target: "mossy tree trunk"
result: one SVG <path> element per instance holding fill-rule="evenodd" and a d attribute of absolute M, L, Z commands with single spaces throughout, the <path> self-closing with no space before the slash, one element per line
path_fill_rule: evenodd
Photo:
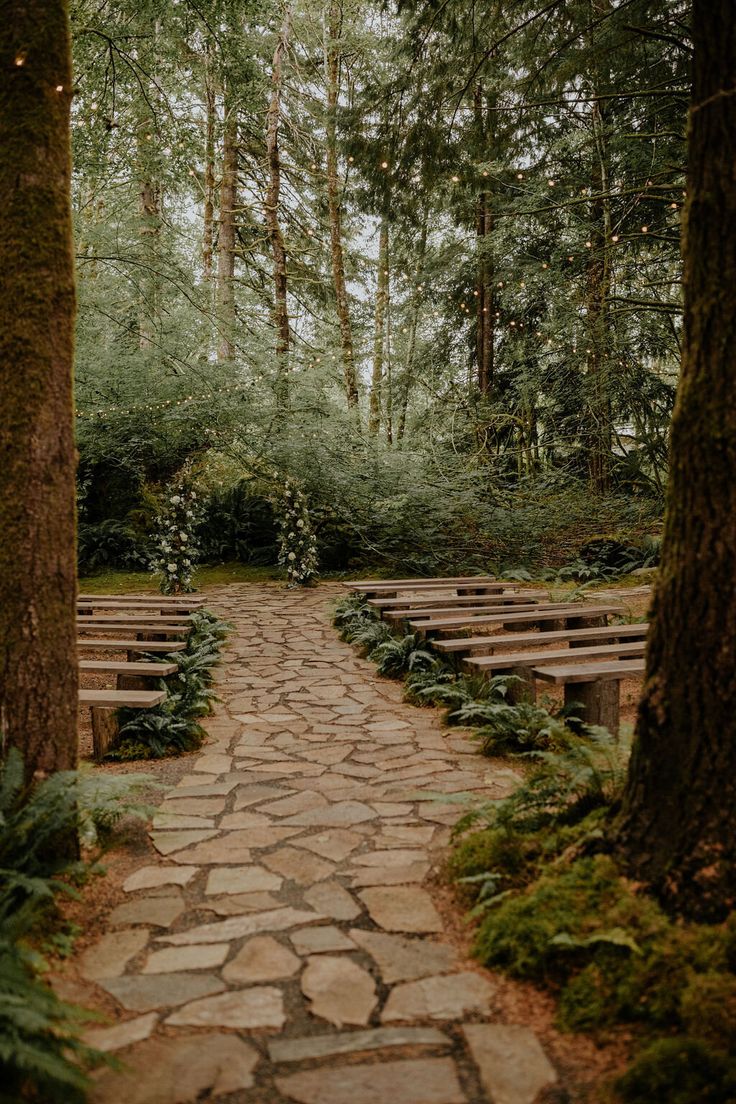
<path fill-rule="evenodd" d="M 694 82 L 689 131 L 688 193 L 684 226 L 685 332 L 681 376 L 672 429 L 671 464 L 662 563 L 653 606 L 646 676 L 628 782 L 617 831 L 619 847 L 633 875 L 649 883 L 673 911 L 710 921 L 723 917 L 736 903 L 736 464 L 736 174 L 736 11 L 731 0 L 694 0 Z"/>
<path fill-rule="evenodd" d="M 0 243 L 0 469 L 0 726 L 7 743 L 23 751 L 29 776 L 74 767 L 77 761 L 77 708 L 78 672 L 75 639 L 76 568 L 75 557 L 75 468 L 72 367 L 75 302 L 71 216 L 69 116 L 72 88 L 67 4 L 62 0 L 13 0 L 3 5 L 0 27 L 0 191 L 3 197 Z"/>

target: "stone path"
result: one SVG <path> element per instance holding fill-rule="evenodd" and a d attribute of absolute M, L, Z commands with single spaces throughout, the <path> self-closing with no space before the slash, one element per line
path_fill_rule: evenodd
<path fill-rule="evenodd" d="M 217 684 L 223 703 L 207 726 L 212 739 L 157 812 L 150 834 L 161 861 L 137 870 L 124 885 L 128 900 L 111 913 L 108 933 L 83 955 L 82 970 L 120 1004 L 121 1023 L 89 1031 L 88 1041 L 117 1053 L 128 1069 L 104 1072 L 97 1078 L 91 1104 L 180 1104 L 196 1101 L 260 1104 L 532 1104 L 557 1077 L 535 1035 L 524 1026 L 493 1022 L 494 985 L 488 974 L 458 957 L 427 881 L 440 860 L 459 809 L 435 796 L 473 790 L 500 797 L 515 784 L 514 772 L 490 767 L 461 734 L 441 731 L 437 711 L 403 705 L 400 685 L 376 678 L 373 667 L 338 640 L 329 622 L 334 586 L 304 593 L 263 586 L 233 586 L 219 590 L 216 604 L 236 625 Z"/>

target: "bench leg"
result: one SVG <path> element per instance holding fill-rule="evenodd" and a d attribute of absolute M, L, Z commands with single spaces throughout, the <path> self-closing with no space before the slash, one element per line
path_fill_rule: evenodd
<path fill-rule="evenodd" d="M 506 700 L 510 704 L 516 704 L 524 702 L 532 703 L 536 702 L 536 684 L 532 667 L 520 666 L 510 670 L 510 674 L 519 678 L 524 681 L 509 683 Z"/>
<path fill-rule="evenodd" d="M 150 682 L 143 676 L 124 674 L 121 673 L 117 675 L 116 686 L 117 690 L 143 690 L 150 689 Z"/>
<path fill-rule="evenodd" d="M 578 702 L 582 707 L 581 719 L 584 723 L 603 726 L 609 730 L 613 736 L 617 736 L 619 729 L 619 697 L 620 683 L 616 680 L 600 680 L 595 682 L 575 683 L 566 683 L 564 690 L 565 706 Z"/>
<path fill-rule="evenodd" d="M 565 627 L 571 629 L 593 627 L 603 627 L 607 625 L 607 615 L 593 616 L 578 615 L 565 618 Z"/>
<path fill-rule="evenodd" d="M 93 706 L 91 712 L 93 743 L 93 756 L 96 761 L 102 760 L 117 736 L 118 730 L 117 718 L 113 709 Z"/>
<path fill-rule="evenodd" d="M 559 631 L 563 630 L 565 624 L 563 619 L 545 622 L 541 622 L 539 626 L 541 632 Z"/>

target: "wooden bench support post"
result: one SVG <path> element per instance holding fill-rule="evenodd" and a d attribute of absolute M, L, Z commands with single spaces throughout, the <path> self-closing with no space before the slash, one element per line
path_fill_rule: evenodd
<path fill-rule="evenodd" d="M 580 616 L 568 616 L 565 620 L 565 627 L 569 629 L 587 628 L 594 627 L 603 627 L 607 625 L 607 616 L 588 616 L 582 615 Z"/>
<path fill-rule="evenodd" d="M 600 725 L 608 729 L 614 736 L 618 736 L 619 726 L 619 697 L 620 683 L 616 680 L 599 680 L 600 681 L 574 683 L 570 682 L 566 683 L 564 689 L 564 701 L 566 706 L 578 702 L 582 707 L 581 721 L 588 724 Z"/>
<path fill-rule="evenodd" d="M 117 736 L 118 730 L 118 724 L 115 709 L 92 706 L 90 711 L 91 715 L 93 743 L 93 756 L 96 761 L 102 760 Z"/>
<path fill-rule="evenodd" d="M 532 667 L 520 666 L 511 669 L 508 673 L 524 681 L 509 683 L 506 699 L 510 704 L 518 704 L 523 702 L 534 703 L 536 699 L 536 684 Z"/>
<path fill-rule="evenodd" d="M 563 618 L 559 620 L 540 622 L 539 627 L 541 633 L 555 631 L 563 631 L 565 626 Z"/>
<path fill-rule="evenodd" d="M 117 674 L 116 685 L 117 690 L 146 690 L 150 689 L 152 685 L 150 680 L 144 676 L 125 674 Z"/>

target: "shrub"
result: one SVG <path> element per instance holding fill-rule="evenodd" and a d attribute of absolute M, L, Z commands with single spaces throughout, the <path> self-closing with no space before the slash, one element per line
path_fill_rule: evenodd
<path fill-rule="evenodd" d="M 724 1053 L 716 1051 L 702 1040 L 681 1037 L 658 1040 L 645 1048 L 625 1074 L 617 1081 L 617 1087 L 626 1104 L 732 1104 L 736 1096 L 736 1061 Z"/>
<path fill-rule="evenodd" d="M 126 521 L 110 518 L 96 523 L 80 523 L 78 529 L 78 568 L 80 575 L 87 575 L 113 568 L 128 570 L 145 570 L 150 562 L 150 553 L 147 542 L 140 537 Z"/>

